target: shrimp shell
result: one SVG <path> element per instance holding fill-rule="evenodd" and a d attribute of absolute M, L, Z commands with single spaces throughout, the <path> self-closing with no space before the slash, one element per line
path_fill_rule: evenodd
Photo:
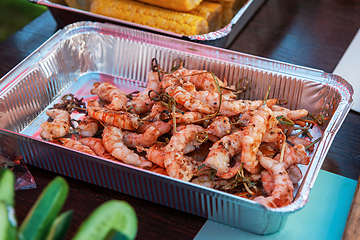
<path fill-rule="evenodd" d="M 57 109 L 51 109 L 46 112 L 46 113 L 49 117 L 53 118 L 53 122 L 45 122 L 41 123 L 40 128 L 41 126 L 42 130 L 39 135 L 43 138 L 46 139 L 52 139 L 59 138 L 64 136 L 69 132 L 70 128 L 70 115 L 68 111 Z"/>
<path fill-rule="evenodd" d="M 262 172 L 261 170 L 261 179 L 262 185 L 266 193 L 270 196 L 273 191 L 275 186 L 274 185 L 274 179 L 271 173 L 267 170 L 263 170 Z"/>
<path fill-rule="evenodd" d="M 89 147 L 84 145 L 80 142 L 79 141 L 68 138 L 57 138 L 59 139 L 54 139 L 50 141 L 53 143 L 55 143 L 63 146 L 66 147 L 89 154 L 94 155 L 96 155 L 94 151 L 89 148 Z"/>
<path fill-rule="evenodd" d="M 297 120 L 308 115 L 308 111 L 304 109 L 295 110 L 291 110 L 283 107 L 281 107 L 277 105 L 273 105 L 271 108 L 275 115 L 277 117 L 282 115 L 291 120 Z"/>
<path fill-rule="evenodd" d="M 205 70 L 190 70 L 185 68 L 181 68 L 179 69 L 173 73 L 174 76 L 179 77 L 180 77 L 186 82 L 194 84 L 197 90 L 209 91 L 210 92 L 215 92 L 217 91 L 217 87 L 216 83 L 214 79 L 214 75 L 210 72 Z M 226 85 L 220 79 L 215 76 L 217 81 L 218 82 L 220 87 L 224 87 Z"/>
<path fill-rule="evenodd" d="M 194 141 L 195 137 L 198 132 L 203 131 L 203 127 L 196 125 L 185 125 L 187 126 L 180 131 L 174 133 L 169 142 L 164 149 L 166 153 L 164 157 L 164 164 L 166 169 L 169 176 L 186 181 L 190 181 L 193 175 L 194 163 L 193 159 L 184 155 L 184 151 L 186 147 L 189 147 L 188 143 Z"/>
<path fill-rule="evenodd" d="M 284 165 L 285 163 L 285 168 L 287 168 L 293 165 L 297 164 L 308 165 L 310 161 L 310 156 L 306 153 L 305 148 L 302 144 L 298 144 L 293 147 L 286 144 L 284 152 L 283 161 Z M 280 154 L 278 154 L 273 160 L 280 161 Z"/>
<path fill-rule="evenodd" d="M 282 207 L 290 204 L 293 200 L 293 184 L 285 168 L 283 163 L 280 163 L 272 159 L 263 156 L 259 156 L 259 160 L 260 164 L 270 172 L 274 179 L 274 189 L 268 197 L 260 196 L 254 198 L 254 202 L 255 201 L 266 206 L 266 207 L 273 208 Z"/>
<path fill-rule="evenodd" d="M 135 132 L 125 131 L 124 132 L 125 134 L 123 140 L 125 145 L 129 147 L 134 147 L 132 148 L 139 146 L 146 147 L 150 147 L 154 144 L 155 144 L 158 138 L 159 137 L 164 134 L 168 132 L 172 129 L 171 125 L 167 123 L 163 123 L 162 125 L 157 124 L 157 128 L 156 125 L 148 127 L 145 131 L 144 133 L 140 134 Z"/>
<path fill-rule="evenodd" d="M 168 176 L 168 175 L 165 168 L 161 167 L 157 165 L 153 165 L 149 170 L 149 171 L 153 172 L 167 176 Z"/>
<path fill-rule="evenodd" d="M 164 149 L 165 145 L 166 144 L 157 142 L 153 145 L 146 151 L 147 153 L 146 158 L 147 156 L 147 159 L 155 164 L 159 165 L 160 167 L 165 168 L 164 161 L 165 156 L 165 152 Z"/>
<path fill-rule="evenodd" d="M 123 138 L 124 134 L 121 129 L 118 128 L 113 126 L 107 126 L 104 130 L 102 135 L 103 143 L 105 148 L 111 155 L 125 163 L 137 166 L 142 168 L 151 167 L 152 163 L 146 159 L 138 155 L 133 151 L 127 148 L 127 147 L 123 142 Z"/>
<path fill-rule="evenodd" d="M 195 121 L 203 118 L 203 114 L 199 112 L 196 112 L 188 111 L 184 113 L 176 113 L 175 117 L 176 119 L 176 123 L 178 124 L 182 124 L 187 123 L 187 124 L 191 123 Z M 171 122 L 173 122 L 172 120 Z"/>
<path fill-rule="evenodd" d="M 241 141 L 242 149 L 241 160 L 244 164 L 244 168 L 250 173 L 255 174 L 260 172 L 260 165 L 257 159 L 257 154 L 262 138 L 265 133 L 267 129 L 271 128 L 276 125 L 277 120 L 276 119 L 270 108 L 269 109 L 266 105 L 262 105 L 259 109 L 254 115 L 251 119 L 249 123 L 244 130 L 244 135 Z"/>
<path fill-rule="evenodd" d="M 89 147 L 96 155 L 104 158 L 117 161 L 117 159 L 107 152 L 103 144 L 103 143 L 102 139 L 90 137 L 86 137 L 88 138 L 80 138 L 78 141 L 84 145 Z"/>
<path fill-rule="evenodd" d="M 90 116 L 100 121 L 115 127 L 131 131 L 135 131 L 139 126 L 139 119 L 138 115 L 123 111 L 115 111 L 99 107 L 88 107 L 87 109 L 89 116 Z"/>
<path fill-rule="evenodd" d="M 168 74 L 166 75 L 165 75 L 161 83 L 162 87 L 166 93 L 167 93 L 172 97 L 173 97 L 176 102 L 182 105 L 187 109 L 194 112 L 198 111 L 203 113 L 206 114 L 210 114 L 215 112 L 215 111 L 209 104 L 205 103 L 202 102 L 194 97 L 187 91 L 182 87 L 183 82 L 182 82 L 180 78 L 175 76 L 172 74 Z"/>
<path fill-rule="evenodd" d="M 227 100 L 223 101 L 220 108 L 220 112 L 221 114 L 229 117 L 239 115 L 249 110 L 256 110 L 263 104 L 263 100 L 254 100 L 256 101 L 248 100 Z M 270 99 L 266 101 L 266 106 L 270 107 L 277 103 L 277 99 Z"/>
<path fill-rule="evenodd" d="M 216 116 L 210 124 L 205 130 L 207 133 L 215 136 L 221 138 L 226 135 L 230 134 L 231 130 L 231 123 L 229 118 L 225 116 Z"/>
<path fill-rule="evenodd" d="M 205 161 L 205 165 L 217 170 L 217 174 L 221 175 L 226 173 L 229 171 L 230 159 L 236 154 L 240 153 L 242 149 L 240 138 L 241 139 L 243 138 L 244 132 L 242 131 L 238 131 L 225 136 L 218 141 L 213 144 L 207 157 Z"/>
<path fill-rule="evenodd" d="M 123 110 L 125 107 L 128 100 L 125 93 L 120 90 L 114 85 L 108 82 L 98 83 L 100 82 L 95 82 L 93 85 L 93 89 L 90 90 L 91 94 L 98 95 L 99 98 L 103 100 L 111 102 L 111 103 L 105 106 L 107 108 L 113 110 Z"/>
<path fill-rule="evenodd" d="M 86 116 L 86 117 L 82 119 L 76 129 L 77 129 L 78 133 L 83 137 L 93 137 L 98 131 L 101 126 L 101 125 L 98 120 L 95 119 L 89 116 Z"/>
<path fill-rule="evenodd" d="M 152 90 L 158 92 L 156 93 L 160 93 L 161 91 L 160 85 L 159 76 L 157 72 L 149 72 L 148 75 L 148 82 L 147 86 L 143 91 L 139 93 L 131 100 L 127 102 L 126 107 L 131 110 L 129 111 L 131 112 L 139 114 L 144 113 L 150 111 L 154 103 L 150 98 L 148 94 Z"/>

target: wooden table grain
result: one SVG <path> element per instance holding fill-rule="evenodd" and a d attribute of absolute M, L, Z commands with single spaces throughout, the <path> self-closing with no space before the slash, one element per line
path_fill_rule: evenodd
<path fill-rule="evenodd" d="M 332 73 L 351 41 L 360 27 L 360 2 L 353 0 L 267 0 L 228 48 L 232 50 L 312 68 L 323 70 Z M 70 187 L 70 192 L 63 211 L 72 209 L 74 213 L 68 236 L 69 240 L 81 223 L 97 206 L 111 199 L 120 199 L 129 202 L 134 208 L 138 216 L 139 224 L 137 239 L 193 239 L 204 224 L 206 219 L 101 187 L 71 178 L 65 177 Z M 358 179 L 360 171 L 360 141 L 358 140 L 360 132 L 360 114 L 350 111 L 334 140 L 323 164 L 322 169 L 356 180 Z M 0 78 L 19 63 L 58 30 L 58 26 L 52 15 L 48 11 L 0 44 Z M 38 188 L 29 190 L 16 192 L 16 215 L 20 224 L 43 189 L 57 174 L 36 167 L 28 166 L 36 181 Z"/>

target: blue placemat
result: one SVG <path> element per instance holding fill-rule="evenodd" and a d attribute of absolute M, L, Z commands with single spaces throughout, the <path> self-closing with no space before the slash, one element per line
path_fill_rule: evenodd
<path fill-rule="evenodd" d="M 356 187 L 357 181 L 347 178 L 325 171 L 321 170 L 310 193 L 309 200 L 303 209 L 289 215 L 288 219 L 283 228 L 278 232 L 268 235 L 259 235 L 251 233 L 234 228 L 212 221 L 208 220 L 204 225 L 195 238 L 195 240 L 228 239 L 255 239 L 263 240 L 296 239 L 307 240 L 314 239 L 319 240 L 324 239 L 328 240 L 335 239 L 341 239 L 345 227 L 346 221 Z"/>

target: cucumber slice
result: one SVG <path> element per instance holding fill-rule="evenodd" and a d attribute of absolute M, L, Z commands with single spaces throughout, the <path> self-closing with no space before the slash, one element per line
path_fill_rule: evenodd
<path fill-rule="evenodd" d="M 6 202 L 0 201 L 0 240 L 15 240 L 16 238 L 16 223 L 15 225 L 12 219 L 11 221 L 9 214 L 11 215 L 14 213 L 10 213 L 14 211 L 9 211 L 9 209 L 14 209 L 10 206 L 7 206 Z"/>
<path fill-rule="evenodd" d="M 116 200 L 111 200 L 104 203 L 97 208 L 92 213 L 82 224 L 75 235 L 73 240 L 81 240 L 85 239 L 90 240 L 101 240 L 109 238 L 109 234 L 115 231 L 119 232 L 118 237 L 120 234 L 123 238 L 121 239 L 134 239 L 136 235 L 137 231 L 137 217 L 135 212 L 131 205 L 124 201 Z"/>
<path fill-rule="evenodd" d="M 14 173 L 11 170 L 7 169 L 3 169 L 1 170 L 0 171 L 0 201 L 4 201 L 5 203 L 6 204 L 11 206 L 14 207 L 15 189 L 14 191 L 15 179 Z"/>
<path fill-rule="evenodd" d="M 53 179 L 45 188 L 25 218 L 19 229 L 19 236 L 23 236 L 26 240 L 40 240 L 45 239 L 49 232 L 51 226 L 53 222 L 59 213 L 67 197 L 69 189 L 67 182 L 62 177 L 58 176 Z"/>
<path fill-rule="evenodd" d="M 69 228 L 70 223 L 72 218 L 73 213 L 74 212 L 70 210 L 68 211 L 63 213 L 58 216 L 53 223 L 50 229 L 50 231 L 46 239 L 47 240 L 61 240 L 65 239 L 66 234 Z"/>

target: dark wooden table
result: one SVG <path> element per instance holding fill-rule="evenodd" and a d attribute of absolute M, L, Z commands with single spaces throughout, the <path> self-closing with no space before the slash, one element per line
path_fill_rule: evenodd
<path fill-rule="evenodd" d="M 323 70 L 327 72 L 332 72 L 360 27 L 360 1 L 348 0 L 267 0 L 247 25 L 241 32 L 229 48 L 233 50 L 290 63 Z M 74 209 L 73 221 L 68 236 L 71 237 L 84 219 L 100 204 L 111 199 L 121 199 L 129 202 L 136 210 L 139 222 L 137 239 L 193 239 L 204 224 L 206 219 L 179 211 L 77 180 L 65 177 L 70 186 L 70 193 L 63 210 Z M 324 163 L 322 169 L 353 179 L 357 181 L 360 171 L 360 114 L 351 111 L 348 115 L 331 146 Z M 8 72 L 45 41 L 59 28 L 50 13 L 46 12 L 15 34 L 0 44 L 0 77 Z M 37 189 L 16 192 L 16 214 L 20 224 L 43 189 L 57 174 L 34 167 L 28 166 L 37 183 Z"/>

